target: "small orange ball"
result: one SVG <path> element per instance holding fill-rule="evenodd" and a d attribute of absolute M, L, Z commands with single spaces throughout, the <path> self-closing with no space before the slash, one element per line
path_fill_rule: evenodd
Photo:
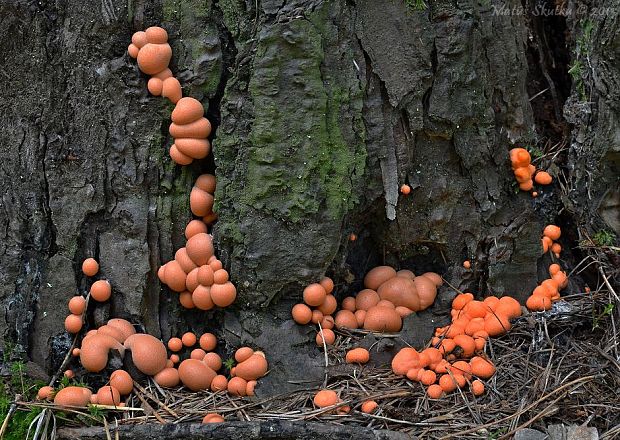
<path fill-rule="evenodd" d="M 323 329 L 322 331 L 325 339 L 325 343 L 326 345 L 330 345 L 334 344 L 335 340 L 335 333 L 330 329 Z M 319 347 L 323 345 L 323 336 L 322 338 L 321 332 L 318 332 L 316 336 L 316 343 Z"/>
<path fill-rule="evenodd" d="M 177 352 L 181 350 L 183 346 L 183 344 L 180 338 L 172 337 L 174 338 L 169 339 L 168 344 L 167 344 L 170 351 Z"/>
<path fill-rule="evenodd" d="M 217 344 L 217 340 L 215 336 L 211 333 L 205 333 L 200 337 L 199 342 L 199 344 L 202 349 L 206 351 L 210 351 L 214 350 Z"/>
<path fill-rule="evenodd" d="M 373 400 L 368 400 L 364 402 L 363 402 L 361 407 L 361 411 L 364 413 L 369 414 L 375 412 L 378 406 L 377 402 Z"/>
<path fill-rule="evenodd" d="M 192 298 L 192 293 L 188 291 L 184 291 L 179 294 L 179 300 L 180 304 L 185 308 L 190 309 L 196 308 Z"/>
<path fill-rule="evenodd" d="M 91 277 L 97 274 L 99 270 L 99 265 L 97 261 L 93 258 L 88 258 L 83 261 L 82 266 L 82 272 L 87 276 Z"/>
<path fill-rule="evenodd" d="M 469 260 L 465 260 L 463 263 L 463 267 L 466 269 L 470 269 L 471 267 L 471 262 Z"/>
<path fill-rule="evenodd" d="M 334 281 L 329 277 L 323 277 L 319 282 L 319 283 L 325 290 L 328 295 L 332 293 L 334 289 Z"/>
<path fill-rule="evenodd" d="M 437 384 L 431 384 L 427 389 L 427 394 L 430 398 L 434 399 L 438 399 L 442 397 L 444 391 L 443 390 L 441 386 Z"/>
<path fill-rule="evenodd" d="M 322 320 L 324 317 L 323 313 L 320 310 L 316 309 L 312 311 L 312 317 L 311 322 L 315 324 L 317 324 L 322 321 Z"/>
<path fill-rule="evenodd" d="M 110 283 L 106 280 L 98 280 L 93 283 L 91 287 L 90 292 L 92 298 L 99 302 L 105 302 L 110 298 L 111 294 L 111 287 Z"/>
<path fill-rule="evenodd" d="M 349 350 L 346 354 L 346 363 L 358 363 L 363 364 L 368 362 L 370 357 L 370 353 L 364 348 L 356 348 Z"/>
<path fill-rule="evenodd" d="M 552 240 L 555 241 L 559 239 L 561 235 L 561 228 L 555 225 L 547 225 L 543 231 L 543 235 L 548 237 Z"/>
<path fill-rule="evenodd" d="M 194 333 L 190 332 L 185 332 L 187 333 L 183 334 L 181 339 L 184 346 L 189 347 L 191 347 L 195 345 L 197 341 L 196 335 Z"/>
<path fill-rule="evenodd" d="M 400 190 L 401 194 L 406 195 L 410 194 L 411 190 L 411 188 L 409 185 L 405 184 L 403 184 L 402 186 L 401 184 Z"/>
<path fill-rule="evenodd" d="M 471 384 L 471 389 L 473 393 L 475 396 L 479 396 L 483 394 L 485 389 L 484 384 L 479 380 L 474 380 Z"/>
<path fill-rule="evenodd" d="M 115 370 L 110 377 L 110 385 L 118 390 L 121 395 L 127 395 L 131 393 L 133 389 L 133 380 L 129 373 L 124 370 Z"/>
<path fill-rule="evenodd" d="M 82 317 L 79 315 L 71 314 L 66 317 L 65 322 L 65 327 L 66 331 L 73 334 L 77 333 L 81 330 L 82 326 Z"/>
<path fill-rule="evenodd" d="M 225 420 L 221 415 L 214 413 L 210 413 L 206 415 L 205 416 L 202 421 L 203 424 L 220 423 L 224 422 Z"/>
<path fill-rule="evenodd" d="M 344 310 L 349 310 L 347 311 L 355 312 L 356 310 L 356 299 L 353 297 L 351 297 L 350 296 L 343 299 L 341 305 Z"/>
<path fill-rule="evenodd" d="M 198 348 L 191 350 L 190 357 L 192 359 L 203 360 L 206 354 L 206 353 L 203 349 L 199 348 Z"/>
<path fill-rule="evenodd" d="M 68 306 L 69 310 L 72 314 L 81 315 L 84 311 L 86 307 L 86 303 L 85 298 L 79 295 L 72 297 L 69 301 Z"/>
<path fill-rule="evenodd" d="M 312 310 L 305 304 L 300 303 L 295 305 L 292 309 L 291 313 L 294 321 L 299 324 L 304 325 L 309 323 L 312 319 Z"/>
<path fill-rule="evenodd" d="M 314 283 L 307 286 L 304 290 L 303 294 L 303 298 L 305 303 L 310 306 L 317 307 L 321 305 L 326 297 L 327 293 L 323 286 L 318 283 Z"/>
<path fill-rule="evenodd" d="M 338 395 L 332 390 L 321 390 L 317 392 L 313 400 L 315 405 L 320 408 L 331 406 L 336 404 L 339 400 Z"/>

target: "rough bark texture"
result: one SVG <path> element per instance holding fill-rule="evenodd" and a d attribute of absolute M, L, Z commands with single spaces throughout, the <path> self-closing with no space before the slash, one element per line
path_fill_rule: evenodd
<path fill-rule="evenodd" d="M 572 14 L 566 16 L 571 38 L 570 44 L 574 48 L 573 67 L 577 62 L 580 69 L 573 69 L 573 91 L 564 108 L 564 115 L 573 128 L 569 156 L 569 197 L 563 201 L 570 214 L 578 218 L 577 224 L 593 224 L 599 227 L 613 228 L 616 234 L 620 234 L 620 184 L 620 143 L 619 96 L 620 68 L 617 59 L 620 49 L 620 37 L 618 31 L 618 23 L 620 19 L 620 1 L 570 1 Z"/>
<path fill-rule="evenodd" d="M 198 424 L 135 425 L 131 426 L 121 426 L 118 430 L 120 437 L 126 440 L 177 439 L 189 440 L 208 439 L 218 440 L 237 438 L 251 440 L 274 439 L 289 440 L 406 440 L 412 438 L 404 433 L 345 426 L 331 425 L 315 422 L 263 421 L 261 422 L 236 422 L 221 424 L 202 425 Z M 59 439 L 72 440 L 78 438 L 85 440 L 103 440 L 107 438 L 104 428 L 86 428 L 82 429 L 64 429 L 59 431 Z"/>
<path fill-rule="evenodd" d="M 283 0 L 41 1 L 13 0 L 0 4 L 3 99 L 0 161 L 3 192 L 0 202 L 0 333 L 24 355 L 50 371 L 58 366 L 70 341 L 63 329 L 67 298 L 90 287 L 78 268 L 84 257 L 98 257 L 102 275 L 111 281 L 114 293 L 109 304 L 90 306 L 88 329 L 111 317 L 124 317 L 142 325 L 146 331 L 166 339 L 189 329 L 214 331 L 224 341 L 219 350 L 226 358 L 239 343 L 252 343 L 266 351 L 273 370 L 261 392 L 274 394 L 276 385 L 304 377 L 306 387 L 323 381 L 321 354 L 309 343 L 315 335 L 289 321 L 290 305 L 300 300 L 302 286 L 328 273 L 336 279 L 339 299 L 356 290 L 366 270 L 381 262 L 421 272 L 435 269 L 454 285 L 485 294 L 511 294 L 523 300 L 536 285 L 542 225 L 556 220 L 567 226 L 566 259 L 577 225 L 602 225 L 595 213 L 603 200 L 618 200 L 618 2 L 589 1 L 586 7 L 614 6 L 604 19 L 591 18 L 594 27 L 583 41 L 584 18 L 576 15 L 552 23 L 525 15 L 496 13 L 499 1 L 431 1 L 425 10 L 416 10 L 403 0 Z M 180 310 L 176 296 L 160 286 L 154 272 L 183 244 L 182 231 L 189 218 L 188 193 L 197 174 L 216 171 L 218 179 L 216 206 L 220 218 L 214 230 L 218 252 L 240 290 L 236 305 L 226 312 L 204 313 Z M 170 104 L 147 94 L 145 78 L 125 52 L 132 33 L 154 24 L 166 27 L 175 53 L 171 66 L 187 94 L 201 100 L 215 126 L 214 157 L 183 168 L 173 165 L 167 153 Z M 542 109 L 556 107 L 564 139 L 574 128 L 566 160 L 552 170 L 563 176 L 534 199 L 516 189 L 508 158 L 509 148 L 537 144 L 546 116 Z M 568 71 L 565 58 L 582 59 L 585 98 L 578 84 L 559 84 L 530 102 L 531 96 L 563 77 L 547 70 Z M 543 41 L 554 31 L 560 39 L 542 49 L 548 58 L 532 59 L 532 42 Z M 418 332 L 417 336 L 429 335 L 438 320 L 429 320 Z M 397 190 L 403 182 L 412 186 L 412 194 L 402 198 Z M 473 271 L 460 268 L 465 258 L 473 261 Z M 522 2 L 512 0 L 500 3 L 515 8 Z M 570 189 L 561 197 L 561 185 Z"/>

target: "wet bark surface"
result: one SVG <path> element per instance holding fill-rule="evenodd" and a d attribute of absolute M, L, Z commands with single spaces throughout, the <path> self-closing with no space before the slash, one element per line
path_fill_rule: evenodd
<path fill-rule="evenodd" d="M 605 19 L 589 18 L 594 25 L 584 40 L 584 16 L 562 17 L 560 25 L 521 15 L 497 14 L 497 2 L 432 1 L 425 10 L 416 10 L 403 1 L 238 0 L 55 2 L 12 1 L 0 4 L 2 83 L 6 98 L 2 101 L 0 233 L 0 333 L 23 355 L 51 372 L 59 365 L 70 342 L 63 328 L 67 300 L 77 291 L 86 292 L 89 285 L 79 269 L 82 259 L 94 255 L 101 263 L 101 274 L 113 284 L 110 304 L 91 304 L 87 329 L 115 316 L 129 319 L 164 340 L 187 330 L 215 332 L 222 341 L 220 353 L 227 357 L 238 344 L 249 343 L 265 350 L 273 368 L 261 392 L 269 394 L 303 374 L 307 387 L 323 381 L 322 356 L 313 346 L 314 333 L 290 323 L 290 306 L 300 299 L 303 286 L 327 273 L 336 280 L 339 299 L 359 289 L 364 273 L 377 263 L 420 271 L 436 270 L 457 288 L 524 299 L 536 286 L 542 226 L 554 221 L 566 226 L 565 258 L 571 262 L 571 241 L 577 238 L 576 228 L 604 225 L 596 210 L 618 200 L 617 41 L 618 2 L 589 2 L 585 9 L 613 5 Z M 182 231 L 190 217 L 188 193 L 195 177 L 204 172 L 217 173 L 215 247 L 240 292 L 235 306 L 225 312 L 182 311 L 175 294 L 160 286 L 155 272 L 183 243 Z M 215 128 L 213 156 L 181 169 L 168 158 L 170 104 L 147 94 L 145 78 L 125 52 L 132 32 L 157 24 L 168 29 L 174 54 L 171 67 L 187 94 L 202 101 Z M 542 144 L 549 138 L 568 141 L 555 163 L 542 161 L 560 176 L 535 199 L 517 190 L 508 159 L 509 148 Z M 567 73 L 567 59 L 582 61 L 582 84 L 558 84 L 566 75 L 547 74 L 551 66 Z M 430 335 L 437 321 L 419 318 L 416 335 Z M 531 99 L 533 86 L 551 87 L 555 90 Z M 402 182 L 413 187 L 408 198 L 398 194 Z M 561 40 L 534 47 L 553 33 Z M 464 259 L 472 260 L 473 271 L 461 269 Z M 552 119 L 556 125 L 543 134 L 542 127 Z"/>

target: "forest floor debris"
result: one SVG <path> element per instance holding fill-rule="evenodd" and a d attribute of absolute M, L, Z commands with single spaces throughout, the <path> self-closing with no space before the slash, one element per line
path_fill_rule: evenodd
<path fill-rule="evenodd" d="M 263 399 L 245 399 L 233 397 L 224 392 L 189 392 L 182 389 L 173 390 L 163 389 L 151 381 L 144 387 L 137 386 L 126 407 L 115 410 L 99 407 L 95 410 L 73 409 L 55 411 L 65 426 L 102 423 L 127 424 L 200 422 L 205 413 L 216 411 L 228 420 L 256 421 L 261 420 L 320 421 L 343 425 L 357 425 L 369 428 L 395 430 L 424 438 L 511 438 L 517 430 L 529 427 L 543 430 L 550 423 L 583 424 L 597 428 L 601 439 L 610 439 L 620 435 L 620 366 L 615 355 L 619 348 L 612 311 L 609 306 L 611 294 L 603 281 L 600 289 L 563 298 L 548 312 L 529 314 L 517 319 L 509 334 L 489 340 L 487 352 L 497 365 L 497 372 L 487 383 L 488 392 L 477 398 L 468 393 L 457 392 L 437 400 L 429 400 L 422 385 L 394 375 L 389 368 L 378 368 L 371 366 L 328 369 L 327 387 L 336 391 L 342 400 L 337 406 L 349 405 L 353 410 L 344 415 L 334 414 L 333 408 L 315 409 L 312 404 L 314 389 Z M 343 362 L 347 350 L 358 345 L 363 334 L 339 332 L 337 344 L 328 348 L 329 366 Z M 373 415 L 360 412 L 361 403 L 370 399 L 377 401 L 380 408 Z M 46 403 L 17 402 L 18 409 L 54 406 Z M 71 412 L 78 417 L 67 417 Z"/>

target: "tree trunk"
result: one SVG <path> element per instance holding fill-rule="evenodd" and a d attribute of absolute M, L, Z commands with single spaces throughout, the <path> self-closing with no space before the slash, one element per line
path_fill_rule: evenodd
<path fill-rule="evenodd" d="M 607 229 L 597 211 L 601 205 L 613 207 L 604 216 L 617 227 L 618 174 L 618 1 L 568 1 L 567 16 L 546 16 L 515 11 L 521 1 L 430 1 L 419 9 L 412 0 L 284 0 L 40 1 L 13 0 L 1 3 L 4 101 L 2 122 L 0 240 L 0 331 L 21 353 L 50 372 L 58 367 L 71 341 L 63 330 L 67 299 L 89 286 L 79 267 L 84 257 L 95 256 L 114 291 L 110 304 L 90 306 L 87 329 L 101 324 L 111 316 L 130 319 L 164 340 L 189 329 L 214 331 L 224 340 L 223 353 L 231 353 L 236 344 L 251 341 L 265 349 L 273 361 L 272 391 L 280 380 L 303 376 L 322 361 L 306 331 L 288 321 L 292 303 L 300 301 L 302 287 L 327 273 L 336 279 L 339 299 L 358 290 L 364 273 L 377 264 L 441 273 L 454 286 L 481 294 L 512 295 L 524 301 L 536 285 L 541 258 L 540 237 L 543 225 L 555 222 L 563 227 L 564 260 L 570 265 L 580 228 Z M 204 171 L 217 173 L 215 246 L 238 289 L 238 300 L 229 312 L 182 311 L 175 294 L 160 286 L 155 271 L 183 245 L 183 230 L 190 217 L 188 193 L 195 178 Z M 215 127 L 213 157 L 182 168 L 168 158 L 170 103 L 147 94 L 145 77 L 125 52 L 133 32 L 158 24 L 168 29 L 174 54 L 171 69 L 183 84 L 184 94 L 202 100 Z M 551 152 L 537 161 L 556 176 L 553 186 L 539 188 L 537 199 L 517 189 L 507 155 L 515 145 Z M 409 197 L 398 193 L 404 182 L 413 188 Z M 603 18 L 593 15 L 596 7 L 610 7 Z M 472 271 L 461 268 L 465 259 L 472 260 Z"/>

